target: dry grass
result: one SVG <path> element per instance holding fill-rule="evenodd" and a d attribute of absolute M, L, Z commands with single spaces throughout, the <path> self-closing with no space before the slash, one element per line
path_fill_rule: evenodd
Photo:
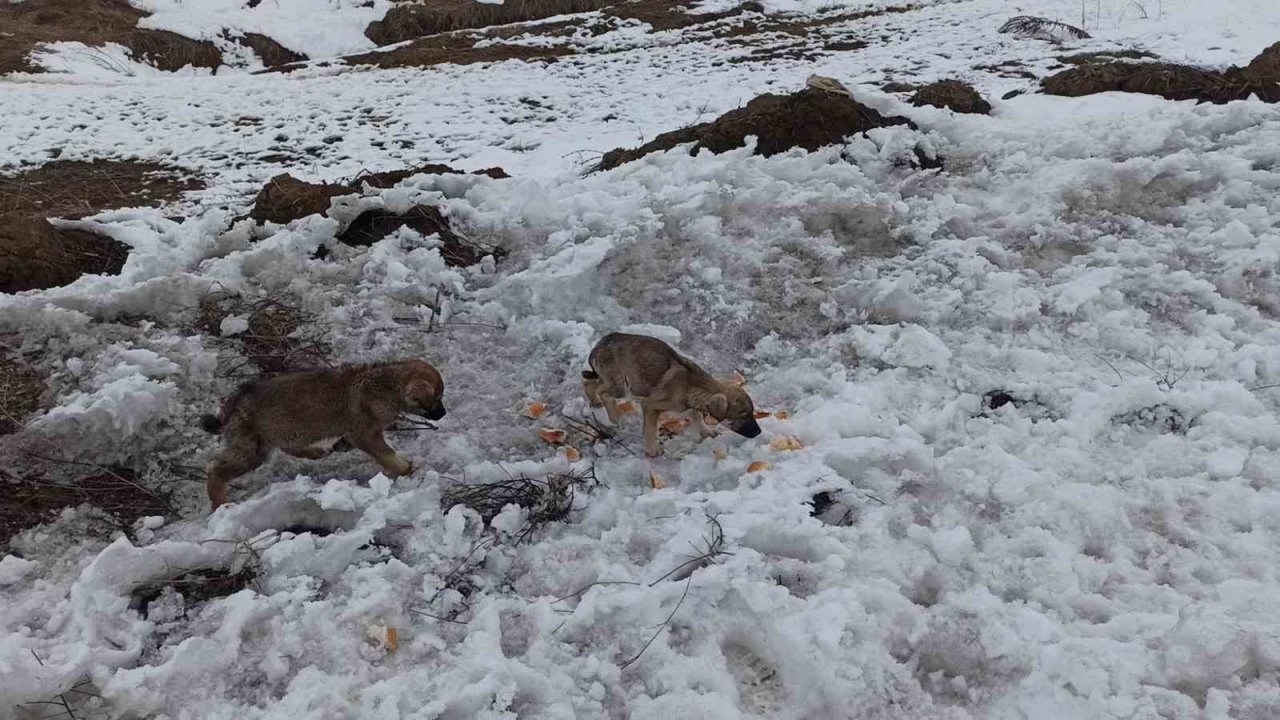
<path fill-rule="evenodd" d="M 227 377 L 244 377 L 287 372 L 329 366 L 329 346 L 324 340 L 325 333 L 315 317 L 296 304 L 275 298 L 248 300 L 238 296 L 214 293 L 208 296 L 201 302 L 199 328 L 212 336 L 221 337 L 221 323 L 229 316 L 247 316 L 248 330 L 225 339 L 238 344 L 244 359 L 221 371 Z"/>
<path fill-rule="evenodd" d="M 132 537 L 132 525 L 140 518 L 152 515 L 174 515 L 173 507 L 165 494 L 143 487 L 134 472 L 126 468 L 85 465 L 93 472 L 67 482 L 56 482 L 34 473 L 18 476 L 0 470 L 0 547 L 4 547 L 15 534 L 53 519 L 63 509 L 88 504 L 102 513 L 110 531 L 119 530 Z"/>
<path fill-rule="evenodd" d="M 39 68 L 29 63 L 28 56 L 42 43 L 77 41 L 94 47 L 115 43 L 129 47 L 134 58 L 164 70 L 176 70 L 188 65 L 215 68 L 221 65 L 221 54 L 212 43 L 194 40 L 166 31 L 138 29 L 137 22 L 147 14 L 132 7 L 124 0 L 30 0 L 20 3 L 0 2 L 0 27 L 6 35 L 0 43 L 0 75 L 12 72 L 40 72 Z"/>
<path fill-rule="evenodd" d="M 203 189 L 204 183 L 189 172 L 156 163 L 131 160 L 95 160 L 91 161 L 55 161 L 21 172 L 0 175 L 0 213 L 20 211 L 51 217 L 74 219 L 121 207 L 154 206 L 178 200 L 185 192 Z"/>
<path fill-rule="evenodd" d="M 84 274 L 118 274 L 128 257 L 128 247 L 112 238 L 83 230 L 55 228 L 41 215 L 21 212 L 0 213 L 0 292 L 8 293 L 62 286 L 71 283 Z"/>
<path fill-rule="evenodd" d="M 0 435 L 14 433 L 21 429 L 27 416 L 38 409 L 40 397 L 46 389 L 43 379 L 39 374 L 18 364 L 8 357 L 0 355 Z"/>

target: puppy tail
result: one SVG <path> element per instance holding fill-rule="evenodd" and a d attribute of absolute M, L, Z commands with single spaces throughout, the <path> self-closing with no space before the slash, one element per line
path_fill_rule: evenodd
<path fill-rule="evenodd" d="M 222 421 L 216 416 L 212 414 L 204 414 L 199 419 L 199 426 L 208 433 L 212 434 L 216 434 L 220 433 L 223 427 Z"/>
<path fill-rule="evenodd" d="M 598 380 L 599 376 L 596 372 L 589 370 L 583 370 L 582 375 L 583 379 L 590 380 Z"/>

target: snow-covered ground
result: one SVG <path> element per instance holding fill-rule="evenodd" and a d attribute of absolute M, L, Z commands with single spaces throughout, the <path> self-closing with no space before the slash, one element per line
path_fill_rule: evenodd
<path fill-rule="evenodd" d="M 995 32 L 1014 13 L 1081 22 L 1079 2 L 959 0 L 829 27 L 869 47 L 802 60 L 732 63 L 744 47 L 655 35 L 619 52 L 522 63 L 387 70 L 315 68 L 286 75 L 53 74 L 0 80 L 0 157 L 13 164 L 117 156 L 159 160 L 203 172 L 209 185 L 171 209 L 109 211 L 89 220 L 134 248 L 122 274 L 0 299 L 0 324 L 50 376 L 58 397 L 28 429 L 96 462 L 147 459 L 202 466 L 216 445 L 194 425 L 235 384 L 217 371 L 229 351 L 192 329 L 194 309 L 210 287 L 296 300 L 325 321 L 336 357 L 354 362 L 422 355 L 442 369 L 449 412 L 438 431 L 394 438 L 419 470 L 393 483 L 356 455 L 314 462 L 278 457 L 232 487 L 237 502 L 209 517 L 198 481 L 181 490 L 186 517 L 138 528 L 139 543 L 83 536 L 78 512 L 19 537 L 0 568 L 0 713 L 79 687 L 77 716 L 201 718 L 1280 718 L 1280 389 L 1280 185 L 1280 108 L 1251 100 L 1213 107 L 1116 94 L 1070 99 L 1024 94 L 1036 81 L 979 69 L 1013 59 L 1040 75 L 1064 52 L 1138 46 L 1175 61 L 1241 65 L 1280 36 L 1280 6 L 1263 0 L 1083 3 L 1090 39 L 1064 48 Z M 765 420 L 761 438 L 672 438 L 656 461 L 639 456 L 639 420 L 626 418 L 619 445 L 585 446 L 574 464 L 535 433 L 585 411 L 577 375 L 594 340 L 629 325 L 662 335 L 719 374 L 741 369 L 758 407 L 787 414 Z M 312 260 L 340 225 L 316 215 L 256 236 L 237 216 L 265 179 L 281 171 L 324 180 L 424 162 L 503 167 L 514 177 L 420 176 L 335 209 L 339 220 L 364 207 L 440 203 L 458 230 L 512 252 L 495 266 L 446 269 L 432 240 L 409 232 Z M 916 121 L 810 154 L 656 154 L 606 173 L 582 174 L 595 154 L 720 114 L 763 92 L 797 90 L 810 72 L 839 78 L 866 104 Z M 485 528 L 472 512 L 439 509 L 444 486 L 566 471 L 572 466 L 601 479 L 570 518 L 515 543 L 523 519 L 511 510 Z M 131 589 L 190 568 L 236 568 L 257 567 L 255 586 L 183 612 L 175 596 L 145 617 L 128 607 Z M 996 107 L 990 118 L 910 106 L 876 89 L 883 80 L 970 80 Z M 187 2 L 148 0 L 155 26 L 198 34 L 209 19 Z M 921 142 L 947 160 L 944 171 L 916 169 L 907 161 Z M 333 2 L 336 28 L 385 6 Z M 244 9 L 242 30 L 305 39 L 310 27 L 252 26 Z M 445 322 L 425 331 L 438 288 L 447 303 Z M 765 2 L 767 9 L 817 11 L 830 3 Z M 723 552 L 708 563 L 687 564 L 722 534 Z M 821 490 L 839 501 L 823 518 L 810 513 Z M 553 410 L 537 422 L 519 414 L 533 400 Z M 1016 401 L 991 409 L 983 396 L 998 390 Z M 796 437 L 800 449 L 770 450 L 774 437 Z M 355 46 L 330 37 L 314 45 L 342 53 Z"/>

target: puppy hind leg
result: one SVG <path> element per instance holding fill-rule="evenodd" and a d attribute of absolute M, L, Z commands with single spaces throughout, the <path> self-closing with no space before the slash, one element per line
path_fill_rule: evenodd
<path fill-rule="evenodd" d="M 255 442 L 253 445 L 245 444 L 234 445 L 224 448 L 209 465 L 206 483 L 206 487 L 212 509 L 216 509 L 227 502 L 227 486 L 232 480 L 257 468 L 266 460 L 268 452 Z"/>
<path fill-rule="evenodd" d="M 661 447 L 658 438 L 658 422 L 661 411 L 643 405 L 643 433 L 645 454 L 650 457 L 655 457 L 661 454 Z"/>

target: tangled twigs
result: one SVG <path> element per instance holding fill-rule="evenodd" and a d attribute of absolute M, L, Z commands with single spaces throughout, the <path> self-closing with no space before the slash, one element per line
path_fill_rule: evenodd
<path fill-rule="evenodd" d="M 614 430 L 601 424 L 598 420 L 590 416 L 584 418 L 574 417 L 558 412 L 557 415 L 568 425 L 570 430 L 586 439 L 589 444 L 604 442 L 621 449 L 631 455 L 637 455 L 636 450 L 618 438 Z"/>
<path fill-rule="evenodd" d="M 507 506 L 514 504 L 528 511 L 528 517 L 516 540 L 517 545 L 546 523 L 564 520 L 572 510 L 576 490 L 581 487 L 592 487 L 599 484 L 593 465 L 585 470 L 551 474 L 544 478 L 514 477 L 489 483 L 467 484 L 458 483 L 445 490 L 442 504 L 446 512 L 455 505 L 464 505 L 476 511 L 487 525 Z"/>

